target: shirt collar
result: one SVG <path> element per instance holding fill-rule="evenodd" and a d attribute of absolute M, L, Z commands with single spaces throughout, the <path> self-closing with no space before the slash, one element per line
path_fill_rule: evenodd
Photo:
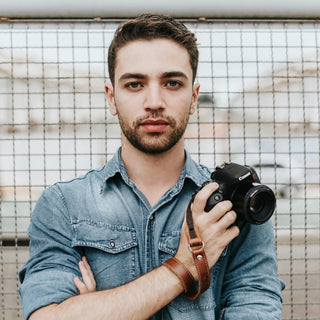
<path fill-rule="evenodd" d="M 180 174 L 177 184 L 178 189 L 183 184 L 186 178 L 192 180 L 199 188 L 202 184 L 202 183 L 210 177 L 210 172 L 208 168 L 195 162 L 187 150 L 185 150 L 185 164 Z M 114 155 L 112 159 L 105 165 L 102 171 L 103 181 L 101 187 L 103 188 L 104 183 L 111 178 L 119 174 L 120 174 L 122 178 L 127 184 L 132 186 L 133 183 L 128 176 L 127 171 L 121 158 L 121 146 Z"/>

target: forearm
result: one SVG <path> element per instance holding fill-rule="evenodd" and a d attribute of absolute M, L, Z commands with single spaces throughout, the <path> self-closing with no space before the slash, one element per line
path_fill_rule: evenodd
<path fill-rule="evenodd" d="M 166 305 L 176 297 L 183 292 L 183 287 L 179 279 L 167 268 L 162 266 L 123 286 L 108 290 L 100 291 L 72 297 L 59 304 L 56 304 L 41 308 L 31 315 L 30 320 L 47 319 L 57 319 L 62 320 L 66 319 L 70 320 L 74 319 L 79 320 L 84 319 L 88 320 L 92 319 L 96 320 L 109 319 L 147 319 Z"/>

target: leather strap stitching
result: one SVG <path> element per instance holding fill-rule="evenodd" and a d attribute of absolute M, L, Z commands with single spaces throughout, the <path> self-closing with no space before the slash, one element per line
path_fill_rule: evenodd
<path fill-rule="evenodd" d="M 191 251 L 196 268 L 197 271 L 199 284 L 197 292 L 194 294 L 190 294 L 186 295 L 189 299 L 194 300 L 202 293 L 209 288 L 210 284 L 210 271 L 204 249 L 204 244 L 201 238 L 197 234 L 194 226 L 191 208 L 192 203 L 194 199 L 195 195 L 194 194 L 191 200 L 188 205 L 186 213 L 187 231 L 189 246 L 190 251 Z"/>

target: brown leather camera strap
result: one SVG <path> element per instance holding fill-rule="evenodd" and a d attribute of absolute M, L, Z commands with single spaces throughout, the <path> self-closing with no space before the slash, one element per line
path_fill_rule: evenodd
<path fill-rule="evenodd" d="M 174 257 L 173 257 L 163 263 L 166 267 L 172 271 L 180 280 L 184 288 L 184 293 L 187 297 L 189 294 L 190 296 L 194 296 L 197 292 L 195 288 L 195 284 L 196 282 L 194 278 L 190 272 L 185 266 L 184 264 Z"/>
<path fill-rule="evenodd" d="M 199 295 L 209 288 L 210 284 L 210 271 L 204 249 L 204 244 L 201 238 L 197 234 L 194 227 L 193 219 L 192 214 L 191 207 L 194 197 L 193 196 L 187 208 L 186 214 L 187 230 L 186 230 L 188 241 L 188 246 L 190 251 L 191 251 L 198 276 L 198 288 L 196 288 L 196 282 L 194 278 L 188 269 L 177 259 L 173 257 L 162 264 L 173 272 L 180 280 L 184 288 L 184 295 L 191 300 L 195 300 Z"/>
<path fill-rule="evenodd" d="M 204 244 L 201 238 L 197 234 L 194 225 L 191 207 L 194 197 L 194 195 L 188 205 L 186 213 L 187 231 L 188 240 L 189 246 L 190 251 L 191 251 L 196 268 L 198 276 L 198 281 L 199 283 L 197 291 L 193 290 L 192 292 L 188 292 L 185 294 L 188 298 L 192 300 L 196 299 L 199 295 L 209 288 L 210 284 L 210 271 L 204 249 Z"/>

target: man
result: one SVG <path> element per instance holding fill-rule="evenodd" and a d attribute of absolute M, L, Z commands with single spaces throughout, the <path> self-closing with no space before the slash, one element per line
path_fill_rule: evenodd
<path fill-rule="evenodd" d="M 30 259 L 20 272 L 21 287 L 20 292 L 25 317 L 33 320 L 42 319 L 271 319 L 280 319 L 282 282 L 276 278 L 277 268 L 271 221 L 259 226 L 237 220 L 230 201 L 221 201 L 209 212 L 204 211 L 207 199 L 219 186 L 215 183 L 207 184 L 196 196 L 192 205 L 192 216 L 197 235 L 205 246 L 203 254 L 197 256 L 200 262 L 207 261 L 211 280 L 209 288 L 193 301 L 184 296 L 200 275 L 188 246 L 189 238 L 184 217 L 187 205 L 193 194 L 210 176 L 209 170 L 193 161 L 184 149 L 184 134 L 189 116 L 195 111 L 200 84 L 194 84 L 198 61 L 198 52 L 194 35 L 182 24 L 166 16 L 144 15 L 120 25 L 109 48 L 108 64 L 111 83 L 105 86 L 111 114 L 118 116 L 122 132 L 122 147 L 104 167 L 68 182 L 58 183 L 44 191 L 35 208 L 28 232 L 30 237 Z M 176 266 L 162 264 L 173 256 Z M 82 274 L 83 283 L 78 277 Z"/>

